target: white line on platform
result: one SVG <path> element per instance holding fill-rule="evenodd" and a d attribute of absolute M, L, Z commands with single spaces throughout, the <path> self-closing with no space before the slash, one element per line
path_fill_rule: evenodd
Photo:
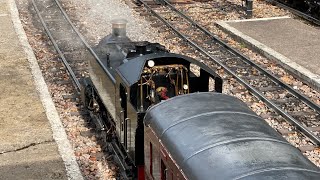
<path fill-rule="evenodd" d="M 38 91 L 48 119 L 51 125 L 52 130 L 54 139 L 58 145 L 58 149 L 63 161 L 64 161 L 67 173 L 68 178 L 71 180 L 83 180 L 83 176 L 82 176 L 73 151 L 70 143 L 67 138 L 67 136 L 60 119 L 57 111 L 52 100 L 38 64 L 37 60 L 29 43 L 26 35 L 20 20 L 18 11 L 14 0 L 9 0 L 11 15 L 15 30 L 18 35 L 20 43 L 23 47 L 28 59 L 34 80 Z"/>
<path fill-rule="evenodd" d="M 289 16 L 280 16 L 278 17 L 261 18 L 257 18 L 249 19 L 236 20 L 222 21 L 227 23 L 240 22 L 244 22 L 259 21 L 267 21 L 272 20 L 285 19 L 292 18 Z"/>

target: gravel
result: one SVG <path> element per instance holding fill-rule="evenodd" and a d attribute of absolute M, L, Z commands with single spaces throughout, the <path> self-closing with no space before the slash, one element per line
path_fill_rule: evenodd
<path fill-rule="evenodd" d="M 313 101 L 318 104 L 320 104 L 320 93 L 295 78 L 284 69 L 271 60 L 269 60 L 247 48 L 230 37 L 214 25 L 214 21 L 229 20 L 234 20 L 245 19 L 246 16 L 242 8 L 238 6 L 241 2 L 241 0 L 236 0 L 231 3 L 228 1 L 212 1 L 205 3 L 198 3 L 185 6 L 176 5 L 177 8 L 185 11 L 187 15 L 188 15 L 215 34 L 216 34 L 227 43 L 240 51 L 245 55 L 262 66 L 267 68 L 271 72 L 277 76 L 286 83 L 290 85 L 295 89 L 303 93 Z M 254 7 L 253 18 L 264 18 L 282 16 L 287 15 L 294 16 L 287 11 L 278 8 L 278 7 L 268 4 L 264 1 L 254 1 Z M 299 133 L 294 133 L 284 136 L 292 145 L 299 147 L 307 144 L 311 145 L 311 142 Z M 273 117 L 271 118 L 264 118 L 269 124 L 271 126 L 276 129 L 280 129 L 295 130 L 292 126 L 287 123 L 280 117 Z M 258 115 L 270 114 L 270 111 L 263 103 L 259 102 L 260 103 L 255 103 L 250 106 Z M 319 149 L 315 149 L 315 150 L 304 153 L 308 158 L 318 166 L 320 166 L 320 153 Z M 230 91 L 225 92 L 236 96 L 240 99 L 246 102 L 256 102 L 250 95 L 234 94 Z M 319 126 L 319 121 L 311 121 L 307 118 L 304 122 L 311 126 Z M 292 105 L 295 110 L 305 111 L 306 107 L 304 106 Z M 271 98 L 276 99 L 273 94 L 268 94 Z M 222 12 L 220 7 L 224 7 Z M 213 7 L 213 11 L 209 7 Z"/>
<path fill-rule="evenodd" d="M 28 38 L 30 44 L 34 52 L 43 75 L 49 90 L 50 95 L 58 112 L 64 128 L 72 147 L 75 158 L 80 168 L 81 173 L 85 179 L 117 179 L 117 168 L 113 162 L 112 156 L 103 150 L 97 139 L 98 139 L 92 129 L 88 124 L 88 117 L 79 115 L 83 113 L 81 104 L 76 100 L 62 98 L 66 95 L 71 97 L 75 91 L 71 83 L 58 83 L 57 79 L 66 81 L 70 80 L 63 66 L 52 47 L 51 43 L 43 32 L 38 20 L 38 17 L 34 15 L 33 9 L 28 0 L 22 0 L 16 3 L 19 9 L 20 17 Z"/>
<path fill-rule="evenodd" d="M 315 90 L 294 77 L 283 68 L 277 64 L 273 61 L 266 58 L 258 54 L 247 48 L 242 44 L 237 42 L 231 37 L 215 26 L 214 22 L 216 21 L 245 19 L 246 17 L 245 13 L 243 8 L 239 6 L 242 2 L 241 0 L 227 1 L 221 1 L 212 1 L 205 3 L 197 3 L 189 5 L 183 6 L 178 5 L 177 8 L 185 11 L 187 15 L 188 15 L 212 32 L 216 34 L 226 42 L 230 45 L 239 50 L 248 57 L 252 60 L 265 67 L 271 72 L 280 78 L 281 80 L 290 85 L 295 89 L 300 91 L 310 98 L 314 102 L 320 105 L 320 93 Z M 254 3 L 254 7 L 253 18 L 265 18 L 283 16 L 293 16 L 290 12 L 271 5 L 262 0 L 255 0 Z M 222 12 L 221 7 L 225 7 Z"/>
<path fill-rule="evenodd" d="M 132 9 L 124 1 L 118 0 L 60 0 L 70 16 L 72 20 L 91 45 L 95 45 L 105 36 L 111 33 L 111 25 L 110 21 L 114 19 L 123 18 L 128 20 L 127 35 L 134 41 L 144 41 L 157 42 L 167 47 L 172 52 L 181 53 L 195 58 L 213 67 L 213 65 L 202 56 L 196 53 L 189 52 L 189 48 L 182 43 L 179 38 L 174 37 L 164 26 L 152 27 L 151 24 L 157 24 L 154 20 L 154 18 L 142 17 L 139 12 Z M 109 179 L 115 177 L 116 167 L 106 158 L 97 160 L 96 153 L 101 152 L 101 148 L 96 143 L 96 137 L 92 136 L 88 137 L 83 135 L 91 131 L 86 125 L 85 120 L 80 117 L 70 116 L 70 112 L 77 111 L 78 104 L 75 102 L 62 100 L 62 94 L 67 94 L 72 92 L 72 88 L 59 86 L 53 83 L 49 83 L 48 85 L 52 94 L 64 123 L 69 138 L 72 142 L 78 162 L 84 175 L 89 179 Z M 211 31 L 217 34 L 230 44 L 239 49 L 253 60 L 265 65 L 269 65 L 270 70 L 276 73 L 298 89 L 304 92 L 315 101 L 319 101 L 320 95 L 309 87 L 298 81 L 280 67 L 266 59 L 244 47 L 219 29 L 213 24 L 217 20 L 225 20 L 244 19 L 246 16 L 241 6 L 242 0 L 218 0 L 205 3 L 196 2 L 195 4 L 176 6 L 188 10 L 187 14 L 191 16 Z M 295 130 L 292 126 L 287 123 L 280 117 L 274 116 L 274 112 L 266 107 L 264 103 L 259 101 L 247 92 L 243 86 L 239 85 L 236 81 L 225 74 L 221 68 L 214 66 L 222 77 L 226 78 L 224 85 L 224 93 L 230 94 L 235 96 L 247 103 L 256 113 L 263 117 L 273 128 L 278 129 Z M 254 1 L 254 17 L 273 17 L 278 16 L 289 15 L 291 14 L 285 11 L 259 0 Z M 51 79 L 45 70 L 53 67 L 44 61 L 56 60 L 53 55 L 52 51 L 36 47 L 42 42 L 33 42 L 36 53 L 42 66 L 46 79 Z M 303 144 L 310 144 L 310 142 L 299 133 L 295 133 L 284 136 L 290 143 L 297 147 Z M 320 167 L 320 151 L 318 149 L 304 153 L 310 160 Z M 35 36 L 30 33 L 30 38 L 39 41 L 45 39 L 43 35 Z M 29 26 L 31 17 L 24 14 L 23 21 L 25 21 L 25 26 Z"/>

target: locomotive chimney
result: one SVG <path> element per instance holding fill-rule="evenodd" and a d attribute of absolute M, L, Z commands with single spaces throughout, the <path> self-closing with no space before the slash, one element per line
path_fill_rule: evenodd
<path fill-rule="evenodd" d="M 116 19 L 111 21 L 112 25 L 112 35 L 116 37 L 125 37 L 126 35 L 126 28 L 127 20 L 123 19 Z"/>

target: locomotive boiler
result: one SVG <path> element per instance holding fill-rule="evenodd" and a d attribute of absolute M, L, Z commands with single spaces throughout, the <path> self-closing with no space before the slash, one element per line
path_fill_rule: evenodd
<path fill-rule="evenodd" d="M 222 90 L 222 79 L 211 69 L 193 58 L 169 52 L 165 47 L 157 43 L 143 42 L 132 42 L 126 35 L 126 20 L 115 20 L 112 24 L 112 33 L 101 40 L 94 50 L 98 55 L 100 59 L 89 59 L 89 78 L 83 79 L 81 96 L 85 107 L 89 112 L 96 129 L 99 133 L 102 141 L 106 144 L 110 144 L 119 159 L 120 166 L 127 171 L 127 175 L 132 179 L 213 179 L 265 179 L 272 178 L 284 179 L 290 177 L 315 179 L 319 175 L 319 169 L 308 160 L 295 148 L 289 144 L 260 118 L 239 100 L 233 97 L 221 94 Z"/>

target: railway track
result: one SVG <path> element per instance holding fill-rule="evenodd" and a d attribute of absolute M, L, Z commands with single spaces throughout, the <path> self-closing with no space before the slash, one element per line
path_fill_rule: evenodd
<path fill-rule="evenodd" d="M 318 19 L 309 14 L 308 14 L 304 12 L 302 12 L 292 7 L 284 2 L 277 0 L 268 0 L 266 1 L 276 5 L 280 7 L 288 10 L 294 14 L 302 18 L 315 24 L 319 26 L 320 24 L 320 19 Z"/>
<path fill-rule="evenodd" d="M 86 69 L 82 69 L 78 70 L 77 66 L 84 63 L 87 64 L 88 62 L 84 57 L 89 55 L 88 51 L 82 39 L 78 35 L 72 26 L 69 22 L 67 16 L 65 16 L 64 12 L 60 10 L 59 4 L 52 0 L 36 1 L 32 0 L 33 6 L 38 16 L 45 31 L 52 43 L 68 73 L 70 77 L 77 92 L 79 93 L 81 88 L 80 80 L 84 75 Z"/>
<path fill-rule="evenodd" d="M 70 98 L 79 97 L 81 90 L 81 79 L 88 75 L 88 63 L 90 58 L 94 58 L 100 63 L 102 63 L 100 59 L 75 26 L 74 26 L 58 0 L 37 0 L 39 1 L 32 0 L 33 7 L 40 20 L 41 24 L 60 58 L 72 82 L 75 89 L 75 96 Z M 117 145 L 113 142 L 111 142 L 104 148 L 113 154 L 114 160 L 118 165 L 120 169 L 119 174 L 120 178 L 127 179 L 127 175 L 125 166 L 122 159 L 119 154 Z M 60 79 L 56 81 L 59 83 L 68 83 L 68 80 Z"/>
<path fill-rule="evenodd" d="M 320 116 L 320 106 L 311 100 L 302 93 L 289 86 L 263 67 L 255 63 L 227 44 L 186 15 L 182 12 L 178 10 L 166 0 L 162 0 L 162 6 L 149 5 L 146 1 L 140 0 L 139 3 L 143 5 L 145 9 L 174 32 L 177 36 L 200 53 L 208 58 L 218 66 L 223 68 L 224 71 L 241 84 L 255 96 L 296 128 L 312 141 L 314 145 L 312 148 L 300 147 L 300 149 L 307 149 L 309 150 L 320 145 L 320 128 L 319 124 Z"/>
<path fill-rule="evenodd" d="M 313 141 L 315 145 L 319 145 L 319 126 L 313 122 L 319 121 L 319 106 L 311 101 L 302 94 L 287 85 L 259 66 L 253 63 L 237 51 L 231 48 L 214 35 L 209 32 L 200 26 L 185 15 L 179 12 L 171 5 L 165 1 L 167 11 L 163 13 L 153 10 L 156 6 L 151 7 L 141 0 L 141 3 L 159 19 L 174 31 L 181 38 L 204 55 L 220 66 L 229 74 L 236 79 L 257 97 L 293 124 L 303 133 Z M 99 59 L 92 49 L 73 25 L 57 0 L 45 0 L 36 2 L 33 0 L 32 2 L 51 41 L 65 65 L 70 75 L 78 94 L 81 87 L 79 81 L 82 77 L 86 75 L 86 69 L 77 69 L 77 63 L 87 63 L 86 59 L 91 58 Z M 267 96 L 271 93 L 276 93 L 281 94 L 278 99 L 271 99 Z M 171 13 L 176 13 L 176 18 L 169 21 L 164 17 Z M 300 109 L 296 110 L 295 107 L 301 105 Z M 194 37 L 194 32 L 198 33 L 197 37 Z M 120 161 L 120 157 L 114 156 Z M 298 111 L 303 109 L 307 112 Z M 203 39 L 202 42 L 197 39 Z M 115 148 L 111 147 L 115 152 Z M 179 17 L 182 19 L 177 20 Z M 176 23 L 178 20 L 179 24 Z M 256 81 L 258 79 L 261 81 Z"/>

